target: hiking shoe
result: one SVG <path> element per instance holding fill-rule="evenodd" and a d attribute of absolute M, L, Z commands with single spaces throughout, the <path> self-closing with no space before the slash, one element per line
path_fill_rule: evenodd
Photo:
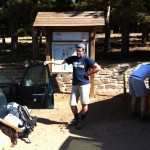
<path fill-rule="evenodd" d="M 77 130 L 79 130 L 83 128 L 84 124 L 84 120 L 82 119 L 80 119 L 76 127 Z"/>
<path fill-rule="evenodd" d="M 145 123 L 150 123 L 150 117 L 149 117 L 145 115 L 141 117 L 141 121 Z"/>
<path fill-rule="evenodd" d="M 78 124 L 79 120 L 79 119 L 74 118 L 71 122 L 68 123 L 68 126 L 74 126 Z"/>

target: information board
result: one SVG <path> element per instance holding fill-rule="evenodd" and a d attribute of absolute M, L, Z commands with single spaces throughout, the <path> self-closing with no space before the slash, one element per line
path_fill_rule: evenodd
<path fill-rule="evenodd" d="M 62 61 L 67 58 L 71 56 L 77 55 L 76 54 L 76 45 L 80 43 L 78 42 L 53 42 L 52 45 L 52 60 Z M 70 72 L 74 71 L 72 69 L 72 65 L 65 64 L 61 65 L 54 65 L 53 63 L 52 68 L 52 72 Z M 84 43 L 86 46 L 86 54 L 88 57 L 89 52 L 88 43 Z"/>
<path fill-rule="evenodd" d="M 53 32 L 53 36 L 52 37 L 53 41 L 89 41 L 89 32 Z"/>

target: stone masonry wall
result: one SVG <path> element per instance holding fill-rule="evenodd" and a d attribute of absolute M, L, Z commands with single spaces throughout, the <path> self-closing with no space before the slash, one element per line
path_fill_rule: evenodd
<path fill-rule="evenodd" d="M 21 81 L 26 70 L 25 66 L 24 68 L 24 63 L 9 63 L 7 64 L 0 64 L 0 70 L 3 70 L 1 71 L 7 74 L 7 75 L 11 77 L 16 81 L 19 83 L 21 82 L 19 81 Z"/>
<path fill-rule="evenodd" d="M 149 63 L 147 62 L 131 62 L 129 63 L 111 64 L 101 64 L 101 71 L 95 74 L 94 83 L 94 89 L 95 93 L 102 94 L 109 94 L 114 92 L 117 93 L 123 93 L 124 85 L 124 83 L 123 76 L 125 72 L 127 74 L 127 78 L 134 69 L 139 65 L 143 63 Z M 53 80 L 54 90 L 55 92 L 59 92 L 70 93 L 71 92 L 72 74 L 72 73 L 62 73 L 57 74 L 53 74 Z M 5 72 L 10 75 L 16 80 L 19 82 L 20 82 L 26 69 L 24 66 L 24 64 L 0 64 L 0 69 L 1 69 Z M 148 88 L 148 80 L 149 79 L 145 80 L 146 85 Z M 128 93 L 128 81 L 126 88 Z"/>
<path fill-rule="evenodd" d="M 143 62 L 132 62 L 130 63 L 111 64 L 109 64 L 101 65 L 101 71 L 95 74 L 94 83 L 94 89 L 95 93 L 100 94 L 109 94 L 114 92 L 117 93 L 123 93 L 124 91 L 124 82 L 123 78 L 125 73 L 127 74 L 127 78 L 126 87 L 127 93 L 128 91 L 128 78 L 130 74 L 138 65 L 142 64 Z M 72 74 L 68 73 L 63 73 L 65 74 L 56 74 L 53 79 L 55 80 L 54 87 L 54 89 L 57 93 L 58 91 L 62 92 L 69 93 L 71 92 L 71 90 Z M 148 86 L 148 79 L 146 79 L 145 81 L 147 88 Z M 149 62 L 145 62 L 144 63 L 148 63 Z"/>

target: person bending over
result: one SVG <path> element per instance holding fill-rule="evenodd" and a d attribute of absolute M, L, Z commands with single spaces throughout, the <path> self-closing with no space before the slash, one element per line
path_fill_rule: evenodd
<path fill-rule="evenodd" d="M 140 105 L 140 112 L 141 120 L 144 122 L 150 121 L 148 116 L 146 114 L 146 109 L 147 93 L 147 89 L 144 81 L 145 79 L 150 77 L 150 64 L 143 64 L 141 65 L 130 74 L 129 81 L 129 92 L 132 96 L 131 101 L 131 112 L 133 117 L 136 117 L 137 116 L 137 112 L 136 107 L 137 98 L 140 97 L 141 100 Z"/>

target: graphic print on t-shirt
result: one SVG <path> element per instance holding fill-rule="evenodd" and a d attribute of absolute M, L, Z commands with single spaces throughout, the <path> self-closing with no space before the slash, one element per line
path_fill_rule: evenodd
<path fill-rule="evenodd" d="M 81 62 L 73 62 L 73 66 L 75 67 L 84 68 L 84 66 L 85 65 L 81 64 Z"/>

